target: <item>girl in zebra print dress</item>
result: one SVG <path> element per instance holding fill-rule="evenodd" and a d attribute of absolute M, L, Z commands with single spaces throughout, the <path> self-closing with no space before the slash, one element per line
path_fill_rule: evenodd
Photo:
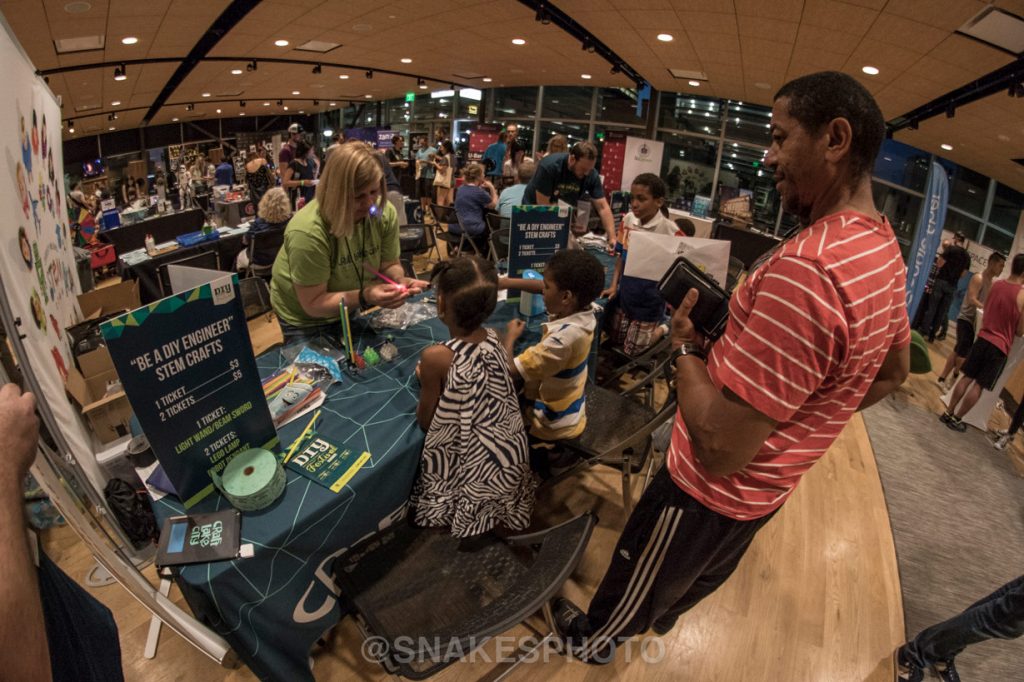
<path fill-rule="evenodd" d="M 508 358 L 494 330 L 481 327 L 496 307 L 498 283 L 494 263 L 475 256 L 464 256 L 438 264 L 431 277 L 438 295 L 438 316 L 447 326 L 453 338 L 424 350 L 417 371 L 422 388 L 416 418 L 427 433 L 418 476 L 412 495 L 416 523 L 425 526 L 449 526 L 455 537 L 475 536 L 498 526 L 517 531 L 529 526 L 536 484 L 529 466 L 526 432 L 509 371 Z"/>

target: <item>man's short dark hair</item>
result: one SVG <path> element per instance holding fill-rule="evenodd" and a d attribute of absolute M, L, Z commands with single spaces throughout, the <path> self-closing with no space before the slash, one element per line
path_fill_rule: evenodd
<path fill-rule="evenodd" d="M 397 144 L 398 140 L 403 140 L 404 142 L 404 138 L 400 135 L 393 135 L 391 139 L 393 145 Z"/>
<path fill-rule="evenodd" d="M 577 310 L 585 310 L 601 294 L 605 284 L 605 270 L 599 261 L 591 254 L 581 249 L 563 249 L 556 252 L 548 262 L 545 269 L 560 290 L 569 291 L 577 298 Z"/>
<path fill-rule="evenodd" d="M 957 231 L 954 235 L 954 240 L 965 242 L 966 242 L 967 239 L 965 233 L 961 231 Z"/>
<path fill-rule="evenodd" d="M 811 133 L 816 134 L 833 119 L 843 118 L 848 121 L 852 130 L 850 158 L 851 179 L 858 179 L 871 171 L 885 135 L 885 122 L 877 103 L 869 92 L 850 75 L 833 71 L 827 71 L 807 75 L 788 82 L 775 94 L 774 101 L 784 97 L 788 99 L 789 114 Z"/>
<path fill-rule="evenodd" d="M 1013 259 L 1011 265 L 1011 276 L 1017 276 L 1024 275 L 1024 253 L 1018 253 Z"/>
<path fill-rule="evenodd" d="M 474 255 L 467 255 L 440 262 L 431 272 L 430 279 L 439 293 L 445 297 L 446 316 L 450 314 L 452 323 L 465 330 L 476 330 L 493 312 L 497 303 L 498 277 L 494 262 Z"/>
<path fill-rule="evenodd" d="M 988 262 L 998 261 L 1005 262 L 1007 258 L 1006 254 L 997 251 L 993 251 L 988 258 Z"/>
<path fill-rule="evenodd" d="M 597 149 L 595 145 L 588 141 L 582 141 L 574 144 L 571 148 L 569 153 L 575 160 L 584 159 L 597 159 Z"/>

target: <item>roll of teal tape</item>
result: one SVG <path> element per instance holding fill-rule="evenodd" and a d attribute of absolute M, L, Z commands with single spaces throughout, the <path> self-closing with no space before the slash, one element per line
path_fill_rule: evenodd
<path fill-rule="evenodd" d="M 285 473 L 276 456 L 270 451 L 258 447 L 241 452 L 230 461 L 221 475 L 213 475 L 215 484 L 235 508 L 241 511 L 257 511 L 265 508 L 274 502 L 284 490 L 286 481 Z"/>

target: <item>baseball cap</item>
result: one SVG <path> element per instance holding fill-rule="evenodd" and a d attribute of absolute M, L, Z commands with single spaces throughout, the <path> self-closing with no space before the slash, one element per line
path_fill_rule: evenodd
<path fill-rule="evenodd" d="M 304 131 L 301 125 L 297 123 L 294 123 L 289 126 L 288 131 L 290 134 L 303 133 Z"/>

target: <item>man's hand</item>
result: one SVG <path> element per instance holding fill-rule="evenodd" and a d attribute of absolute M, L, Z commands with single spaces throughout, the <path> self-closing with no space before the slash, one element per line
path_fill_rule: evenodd
<path fill-rule="evenodd" d="M 22 393 L 19 387 L 13 384 L 6 384 L 0 390 L 0 433 L 5 434 L 7 454 L 1 458 L 6 464 L 0 467 L 0 477 L 15 477 L 15 481 L 21 481 L 24 477 L 35 458 L 39 431 L 39 423 L 35 413 L 35 399 L 32 393 Z"/>
<path fill-rule="evenodd" d="M 398 281 L 407 288 L 410 295 L 416 295 L 429 288 L 430 288 L 430 282 L 409 277 L 401 277 Z"/>
<path fill-rule="evenodd" d="M 600 298 L 607 298 L 610 302 L 616 295 L 618 290 L 616 286 L 612 286 L 603 290 L 600 295 Z"/>
<path fill-rule="evenodd" d="M 699 293 L 696 288 L 691 288 L 684 297 L 678 308 L 673 313 L 671 320 L 671 348 L 679 348 L 685 343 L 692 343 L 704 348 L 706 343 L 705 339 L 695 328 L 689 317 L 691 311 L 697 302 Z"/>

